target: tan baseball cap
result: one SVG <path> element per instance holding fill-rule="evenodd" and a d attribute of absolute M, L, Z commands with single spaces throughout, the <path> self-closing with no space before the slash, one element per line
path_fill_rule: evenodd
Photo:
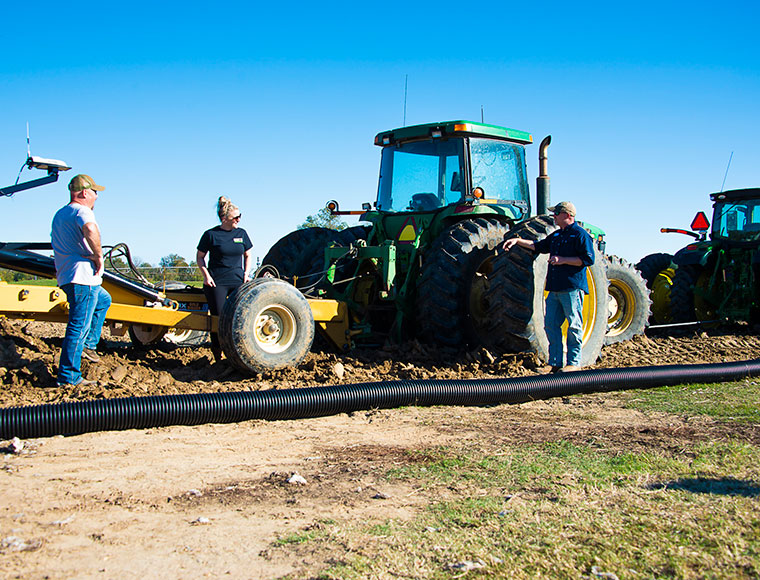
<path fill-rule="evenodd" d="M 90 176 L 83 174 L 78 174 L 70 182 L 68 187 L 71 192 L 81 191 L 87 189 L 91 189 L 97 191 L 105 191 L 105 186 L 97 185 Z"/>
<path fill-rule="evenodd" d="M 573 203 L 567 201 L 563 201 L 547 209 L 555 215 L 562 213 L 567 213 L 569 216 L 574 217 L 576 216 L 576 208 Z"/>

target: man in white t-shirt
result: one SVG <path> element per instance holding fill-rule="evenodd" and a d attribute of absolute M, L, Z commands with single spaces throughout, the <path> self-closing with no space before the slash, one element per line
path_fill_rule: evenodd
<path fill-rule="evenodd" d="M 67 295 L 69 307 L 69 318 L 61 352 L 57 381 L 59 386 L 72 386 L 95 383 L 83 379 L 81 372 L 81 358 L 85 357 L 93 363 L 100 360 L 96 351 L 107 311 L 111 304 L 111 296 L 101 287 L 104 262 L 100 233 L 93 210 L 99 191 L 104 191 L 104 187 L 96 184 L 88 175 L 81 174 L 74 177 L 69 184 L 70 202 L 56 213 L 53 219 L 51 235 L 58 285 Z"/>

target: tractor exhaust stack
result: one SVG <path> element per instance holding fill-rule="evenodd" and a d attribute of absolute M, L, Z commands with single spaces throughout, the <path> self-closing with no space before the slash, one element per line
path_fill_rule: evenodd
<path fill-rule="evenodd" d="M 537 185 L 536 189 L 537 195 L 536 215 L 548 214 L 548 208 L 550 205 L 550 179 L 548 175 L 548 162 L 547 149 L 551 142 L 551 136 L 547 135 L 541 142 L 539 148 L 539 174 L 536 179 Z"/>

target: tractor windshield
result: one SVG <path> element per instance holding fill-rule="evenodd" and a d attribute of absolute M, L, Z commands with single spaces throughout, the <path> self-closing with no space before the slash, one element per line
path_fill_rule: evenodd
<path fill-rule="evenodd" d="M 494 203 L 528 200 L 529 196 L 526 177 L 524 149 L 522 146 L 506 142 L 479 138 L 470 138 L 470 154 L 472 170 L 472 187 L 481 187 L 484 192 L 484 198 L 494 200 Z"/>
<path fill-rule="evenodd" d="M 760 200 L 740 200 L 742 201 L 720 204 L 715 206 L 712 228 L 712 237 L 738 241 L 754 241 L 760 239 Z"/>
<path fill-rule="evenodd" d="M 421 141 L 385 147 L 382 153 L 377 206 L 377 210 L 392 212 L 417 211 L 432 211 L 460 200 L 463 194 L 463 142 L 459 138 L 450 140 Z"/>

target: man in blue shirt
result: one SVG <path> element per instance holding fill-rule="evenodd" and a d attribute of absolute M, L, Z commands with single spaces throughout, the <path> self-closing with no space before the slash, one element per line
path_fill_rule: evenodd
<path fill-rule="evenodd" d="M 583 334 L 582 305 L 584 294 L 588 294 L 586 268 L 594 264 L 594 250 L 592 237 L 575 222 L 576 209 L 573 203 L 564 201 L 549 209 L 553 213 L 555 223 L 560 229 L 539 241 L 511 238 L 504 242 L 503 249 L 508 251 L 516 245 L 535 252 L 549 254 L 549 263 L 545 290 L 549 292 L 546 300 L 545 329 L 549 343 L 549 360 L 545 371 L 551 372 L 580 370 L 581 366 L 581 350 Z M 567 365 L 564 364 L 564 348 L 561 327 L 565 320 L 568 320 L 567 343 Z"/>

